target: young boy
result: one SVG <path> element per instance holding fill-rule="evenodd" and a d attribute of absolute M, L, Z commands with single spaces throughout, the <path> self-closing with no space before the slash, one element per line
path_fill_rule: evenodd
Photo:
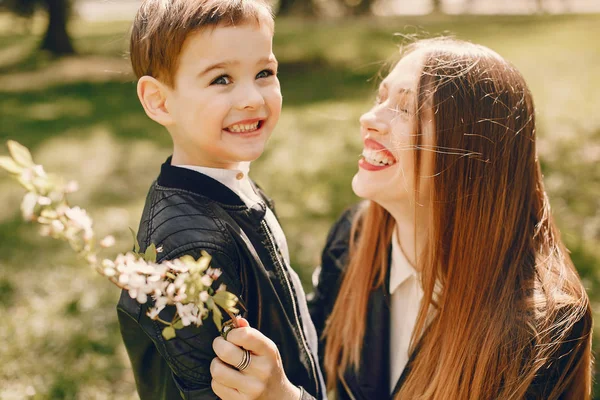
<path fill-rule="evenodd" d="M 212 256 L 211 266 L 222 270 L 221 279 L 229 291 L 239 296 L 247 320 L 275 343 L 280 351 L 286 375 L 298 396 L 324 398 L 325 391 L 316 356 L 317 338 L 307 308 L 304 293 L 298 277 L 290 267 L 285 237 L 271 209 L 272 204 L 248 178 L 249 162 L 259 157 L 280 115 L 281 95 L 277 76 L 277 62 L 272 52 L 273 20 L 269 6 L 261 0 L 145 0 L 133 23 L 130 53 L 133 68 L 138 78 L 137 93 L 146 114 L 167 129 L 173 141 L 173 155 L 163 164 L 159 175 L 149 191 L 139 228 L 138 239 L 143 250 L 152 243 L 163 247 L 158 262 L 187 255 L 197 258 L 203 249 Z M 161 335 L 162 325 L 146 316 L 148 305 L 140 305 L 123 292 L 117 308 L 123 339 L 131 361 L 140 399 L 216 399 L 211 387 L 210 365 L 215 355 L 211 345 L 219 333 L 209 317 L 201 327 L 189 326 L 177 332 L 177 337 L 167 341 Z"/>

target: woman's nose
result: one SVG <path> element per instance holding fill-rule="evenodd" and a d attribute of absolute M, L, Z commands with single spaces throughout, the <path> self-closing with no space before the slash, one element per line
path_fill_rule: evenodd
<path fill-rule="evenodd" d="M 362 128 L 366 132 L 376 133 L 380 135 L 384 135 L 388 133 L 389 129 L 389 125 L 381 118 L 377 114 L 374 110 L 370 110 L 370 111 L 362 115 L 359 120 Z"/>

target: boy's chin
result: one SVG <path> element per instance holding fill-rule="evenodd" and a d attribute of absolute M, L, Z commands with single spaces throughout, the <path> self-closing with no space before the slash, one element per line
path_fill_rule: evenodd
<path fill-rule="evenodd" d="M 239 149 L 234 156 L 238 162 L 250 162 L 254 161 L 260 157 L 264 153 L 265 149 L 264 145 L 260 146 L 253 146 L 250 148 Z"/>

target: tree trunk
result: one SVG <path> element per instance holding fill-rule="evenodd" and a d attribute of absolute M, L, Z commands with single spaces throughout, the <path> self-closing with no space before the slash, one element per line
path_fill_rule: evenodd
<path fill-rule="evenodd" d="M 545 5 L 543 0 L 536 0 L 536 9 L 537 13 L 541 14 L 545 13 Z"/>
<path fill-rule="evenodd" d="M 371 8 L 373 1 L 374 0 L 361 0 L 359 4 L 354 7 L 353 8 L 353 15 L 360 16 L 368 15 L 371 14 Z"/>
<path fill-rule="evenodd" d="M 45 35 L 41 45 L 41 50 L 46 50 L 55 55 L 63 55 L 74 54 L 75 52 L 71 39 L 67 31 L 67 26 L 70 10 L 68 0 L 45 0 L 49 21 Z"/>
<path fill-rule="evenodd" d="M 277 14 L 278 15 L 290 15 L 293 8 L 294 0 L 280 0 L 279 7 Z"/>
<path fill-rule="evenodd" d="M 442 0 L 432 0 L 433 10 L 432 8 L 432 13 L 434 13 L 438 14 L 442 13 Z"/>

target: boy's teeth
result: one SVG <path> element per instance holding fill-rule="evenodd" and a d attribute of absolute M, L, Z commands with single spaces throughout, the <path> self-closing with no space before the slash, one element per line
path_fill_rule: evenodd
<path fill-rule="evenodd" d="M 241 132 L 247 132 L 256 130 L 258 127 L 259 123 L 258 121 L 252 124 L 237 124 L 229 127 L 228 129 L 229 131 L 238 133 Z"/>
<path fill-rule="evenodd" d="M 365 160 L 370 164 L 377 166 L 381 166 L 390 165 L 394 164 L 394 160 L 390 158 L 381 151 L 374 150 L 364 148 L 362 154 Z"/>

